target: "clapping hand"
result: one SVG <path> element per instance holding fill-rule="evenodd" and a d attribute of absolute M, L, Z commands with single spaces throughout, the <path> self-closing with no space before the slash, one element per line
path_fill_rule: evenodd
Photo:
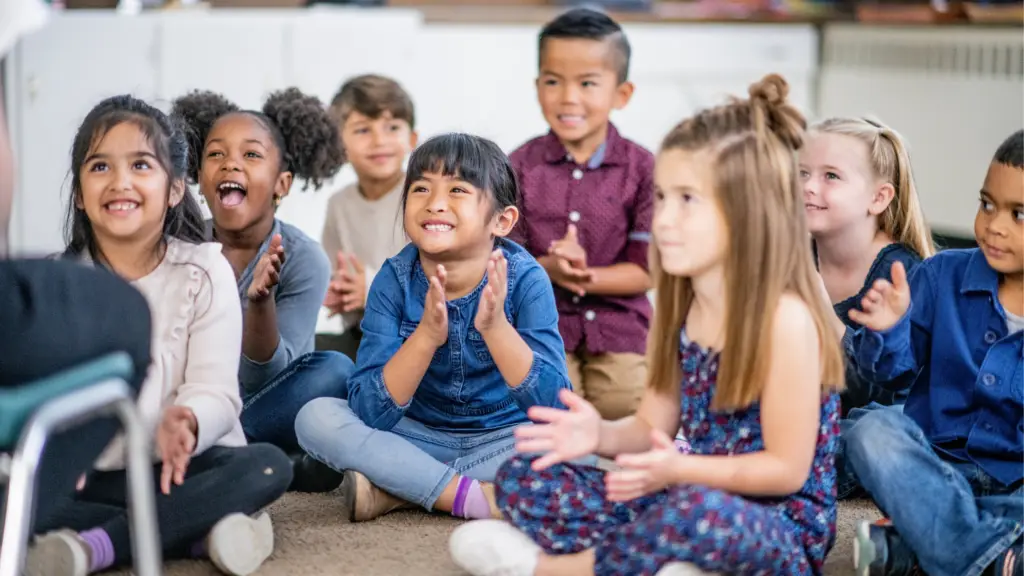
<path fill-rule="evenodd" d="M 549 267 L 548 273 L 554 283 L 580 296 L 584 296 L 586 292 L 586 283 L 594 281 L 594 272 L 587 267 L 587 256 L 578 239 L 578 231 L 575 225 L 569 224 L 565 237 L 550 244 L 548 254 L 554 258 L 554 265 Z"/>
<path fill-rule="evenodd" d="M 638 454 L 619 455 L 615 460 L 620 469 L 609 472 L 605 475 L 606 491 L 608 501 L 619 502 L 627 502 L 648 494 L 656 493 L 677 482 L 676 469 L 685 456 L 681 455 L 673 440 L 661 430 L 651 429 L 652 450 Z"/>
<path fill-rule="evenodd" d="M 530 407 L 528 415 L 536 424 L 521 426 L 515 430 L 516 448 L 520 453 L 542 453 L 540 457 L 533 462 L 532 469 L 539 471 L 556 464 L 569 461 L 589 455 L 596 451 L 599 442 L 601 418 L 595 407 L 581 397 L 569 390 L 564 389 L 559 392 L 559 399 L 567 406 L 568 410 L 539 406 Z"/>
<path fill-rule="evenodd" d="M 488 281 L 479 302 L 474 324 L 477 330 L 482 334 L 487 332 L 502 321 L 507 321 L 504 310 L 504 306 L 507 293 L 507 259 L 499 248 L 492 253 L 487 265 L 487 275 Z"/>
<path fill-rule="evenodd" d="M 332 316 L 338 314 L 350 312 L 362 309 L 365 305 L 367 293 L 365 266 L 357 256 L 339 251 L 337 255 L 337 267 L 328 289 L 324 304 L 331 312 Z"/>
<path fill-rule="evenodd" d="M 436 348 L 442 347 L 448 338 L 448 326 L 447 303 L 445 289 L 447 275 L 443 265 L 438 265 L 436 275 L 431 277 L 428 291 L 426 296 L 422 318 L 415 331 L 423 333 Z"/>
<path fill-rule="evenodd" d="M 273 236 L 267 250 L 260 258 L 256 265 L 253 275 L 253 279 L 247 292 L 247 296 L 250 302 L 261 302 L 269 298 L 273 288 L 279 283 L 281 270 L 285 260 L 285 254 L 281 235 L 277 234 Z"/>

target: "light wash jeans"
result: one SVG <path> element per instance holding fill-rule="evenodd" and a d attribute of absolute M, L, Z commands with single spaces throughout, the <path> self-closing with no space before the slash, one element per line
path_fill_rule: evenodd
<path fill-rule="evenodd" d="M 1011 490 L 999 484 L 974 464 L 943 460 L 931 447 L 920 427 L 901 411 L 882 409 L 863 414 L 846 434 L 847 463 L 853 468 L 861 484 L 891 521 L 898 534 L 915 553 L 921 568 L 931 576 L 977 576 L 1021 537 L 1024 518 L 1024 490 L 1020 487 Z"/>
<path fill-rule="evenodd" d="M 885 405 L 876 402 L 872 402 L 865 406 L 851 409 L 845 418 L 839 420 L 840 436 L 837 451 L 835 457 L 835 463 L 837 474 L 837 496 L 839 500 L 863 496 L 863 492 L 858 479 L 851 467 L 847 464 L 846 451 L 846 435 L 862 417 L 875 410 L 887 409 L 902 412 L 903 404 Z"/>
<path fill-rule="evenodd" d="M 318 398 L 305 405 L 299 412 L 295 422 L 295 429 L 299 444 L 308 454 L 338 471 L 353 470 L 363 474 L 375 485 L 387 492 L 429 510 L 455 476 L 459 475 L 482 481 L 493 482 L 499 466 L 515 453 L 514 426 L 483 432 L 450 432 L 433 429 L 405 416 L 391 431 L 376 430 L 365 424 L 349 406 L 347 401 L 335 398 Z"/>
<path fill-rule="evenodd" d="M 322 397 L 346 398 L 348 378 L 354 369 L 353 361 L 339 352 L 316 351 L 299 357 L 256 392 L 247 395 L 243 390 L 243 408 L 239 418 L 249 443 L 270 443 L 290 454 L 300 451 L 295 432 L 295 421 L 298 411 L 311 400 Z"/>

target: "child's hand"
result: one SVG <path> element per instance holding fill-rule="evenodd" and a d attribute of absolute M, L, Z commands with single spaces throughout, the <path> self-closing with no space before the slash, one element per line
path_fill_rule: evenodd
<path fill-rule="evenodd" d="M 156 434 L 156 441 L 163 463 L 160 482 L 162 492 L 166 495 L 170 493 L 172 480 L 175 485 L 181 485 L 197 440 L 198 424 L 194 413 L 190 408 L 176 405 L 171 405 L 164 412 L 163 418 Z"/>
<path fill-rule="evenodd" d="M 586 295 L 586 285 L 594 280 L 594 274 L 592 270 L 588 269 L 579 269 L 572 267 L 568 260 L 558 257 L 552 256 L 551 261 L 544 267 L 548 273 L 550 278 L 553 283 L 581 297 Z"/>
<path fill-rule="evenodd" d="M 364 308 L 367 294 L 365 265 L 353 254 L 349 254 L 339 251 L 337 255 L 337 269 L 329 286 L 324 305 L 331 310 L 331 315 L 349 312 Z"/>
<path fill-rule="evenodd" d="M 507 321 L 504 311 L 504 306 L 507 293 L 507 274 L 508 262 L 499 248 L 492 253 L 487 266 L 487 273 L 488 281 L 479 302 L 475 320 L 475 327 L 481 334 L 485 333 L 501 323 Z"/>
<path fill-rule="evenodd" d="M 625 502 L 660 491 L 671 484 L 678 483 L 675 470 L 683 457 L 672 439 L 661 430 L 651 429 L 652 448 L 649 452 L 638 454 L 620 455 L 615 460 L 621 469 L 609 472 L 605 475 L 606 493 L 609 501 L 618 502 Z"/>
<path fill-rule="evenodd" d="M 548 253 L 559 258 L 566 260 L 570 266 L 578 270 L 587 270 L 587 256 L 585 251 L 579 243 L 578 238 L 578 231 L 575 225 L 569 224 L 566 235 L 562 239 L 552 242 L 548 249 Z"/>
<path fill-rule="evenodd" d="M 445 289 L 447 276 L 443 265 L 437 265 L 437 275 L 430 278 L 430 286 L 425 300 L 423 316 L 416 330 L 421 332 L 436 348 L 444 345 L 448 338 L 448 322 Z"/>
<path fill-rule="evenodd" d="M 247 296 L 250 302 L 263 302 L 270 296 L 272 290 L 279 282 L 280 274 L 285 258 L 281 235 L 277 234 L 273 236 L 267 250 L 260 258 L 255 267 L 252 282 L 247 292 Z"/>
<path fill-rule="evenodd" d="M 522 453 L 538 452 L 544 455 L 534 461 L 532 468 L 539 471 L 559 463 L 573 460 L 593 453 L 598 446 L 600 432 L 601 418 L 595 407 L 570 390 L 562 389 L 559 394 L 559 398 L 570 410 L 564 410 L 548 407 L 536 406 L 529 408 L 528 415 L 537 424 L 521 426 L 515 430 L 516 450 Z"/>
<path fill-rule="evenodd" d="M 851 309 L 848 316 L 854 321 L 873 331 L 878 332 L 889 330 L 905 315 L 910 305 L 910 288 L 908 283 L 905 269 L 900 262 L 895 262 L 891 268 L 892 283 L 882 279 L 877 280 L 861 301 L 861 310 Z"/>

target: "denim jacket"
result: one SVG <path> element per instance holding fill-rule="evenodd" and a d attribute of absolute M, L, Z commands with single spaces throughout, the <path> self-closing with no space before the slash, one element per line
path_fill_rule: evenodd
<path fill-rule="evenodd" d="M 429 367 L 412 399 L 405 405 L 397 404 L 383 382 L 383 368 L 415 330 L 422 316 L 429 283 L 420 262 L 417 246 L 409 244 L 397 255 L 387 260 L 372 282 L 361 327 L 363 335 L 359 349 L 356 369 L 349 381 L 349 405 L 364 422 L 375 429 L 390 430 L 404 415 L 435 429 L 455 431 L 490 430 L 525 422 L 528 408 L 535 405 L 563 407 L 557 398 L 560 389 L 569 387 L 563 341 L 558 330 L 558 317 L 552 286 L 544 270 L 524 248 L 508 240 L 499 239 L 496 245 L 502 249 L 508 262 L 508 290 L 504 308 L 506 316 L 534 353 L 533 363 L 524 381 L 515 387 L 505 382 L 474 322 L 480 298 L 487 281 L 486 275 L 470 294 L 447 303 L 449 336 L 445 344 L 438 348 Z"/>
<path fill-rule="evenodd" d="M 928 441 L 938 452 L 954 460 L 973 462 L 988 474 L 1009 487 L 1024 478 L 1024 394 L 1022 332 L 1009 333 L 1005 313 L 998 299 L 999 276 L 979 250 L 947 250 L 921 263 L 910 277 L 911 307 L 892 329 L 879 333 L 862 328 L 854 334 L 850 351 L 857 360 L 857 367 L 863 377 L 893 391 L 911 387 L 903 412 L 919 425 Z"/>

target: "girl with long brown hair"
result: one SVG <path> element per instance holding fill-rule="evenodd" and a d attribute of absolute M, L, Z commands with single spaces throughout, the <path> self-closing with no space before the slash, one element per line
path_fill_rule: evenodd
<path fill-rule="evenodd" d="M 603 421 L 589 403 L 565 390 L 561 399 L 570 409 L 532 408 L 529 415 L 537 424 L 516 430 L 518 455 L 502 466 L 497 478 L 498 503 L 509 523 L 478 521 L 455 531 L 450 545 L 455 562 L 476 575 L 619 574 L 652 575 L 669 565 L 689 565 L 705 571 L 731 573 L 819 574 L 835 532 L 836 505 L 833 460 L 838 433 L 838 390 L 842 385 L 844 360 L 828 321 L 831 312 L 819 289 L 807 231 L 796 160 L 806 126 L 803 118 L 786 100 L 788 85 L 772 74 L 750 87 L 750 96 L 701 112 L 679 124 L 666 136 L 656 163 L 652 261 L 657 297 L 648 350 L 651 372 L 637 415 L 613 422 Z M 592 453 L 617 460 L 611 472 L 573 462 Z M 688 454 L 678 451 L 670 438 L 681 428 L 692 447 Z"/>

